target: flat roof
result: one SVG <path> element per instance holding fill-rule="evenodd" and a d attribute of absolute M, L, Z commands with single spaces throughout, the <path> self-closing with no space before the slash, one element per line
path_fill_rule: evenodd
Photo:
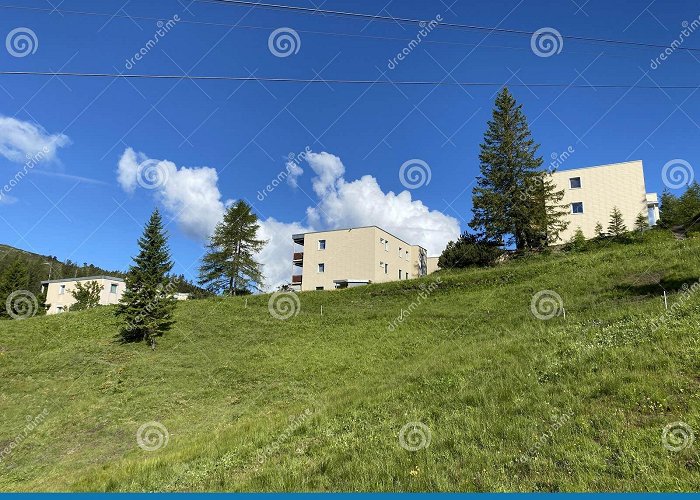
<path fill-rule="evenodd" d="M 94 276 L 71 278 L 66 278 L 54 280 L 46 280 L 41 282 L 41 284 L 48 284 L 53 283 L 68 282 L 90 280 L 106 280 L 123 282 L 125 280 L 122 278 L 110 276 L 102 276 Z"/>
<path fill-rule="evenodd" d="M 380 230 L 401 241 L 411 246 L 417 246 L 424 249 L 426 249 L 420 245 L 412 244 L 376 225 L 367 225 L 369 226 L 364 226 L 344 228 L 334 229 L 319 231 L 314 231 L 303 233 L 292 234 L 292 239 L 294 240 L 301 239 L 305 235 L 310 234 L 314 234 L 330 232 L 349 231 L 359 229 L 375 228 Z"/>
<path fill-rule="evenodd" d="M 625 165 L 638 163 L 643 165 L 642 160 L 633 160 L 631 161 L 627 161 L 623 162 L 606 164 L 589 166 L 585 167 L 580 167 L 568 169 L 559 169 L 554 171 L 553 174 L 557 173 L 570 172 L 580 170 L 584 170 L 596 168 L 608 167 Z"/>

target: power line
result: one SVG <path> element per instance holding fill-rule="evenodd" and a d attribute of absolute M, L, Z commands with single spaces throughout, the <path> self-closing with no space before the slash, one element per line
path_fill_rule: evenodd
<path fill-rule="evenodd" d="M 224 81 L 245 82 L 249 81 L 273 83 L 332 84 L 374 85 L 430 86 L 473 87 L 500 87 L 504 86 L 517 87 L 546 88 L 608 89 L 680 90 L 695 90 L 700 89 L 700 85 L 657 85 L 601 84 L 576 84 L 536 82 L 532 83 L 467 82 L 431 81 L 391 80 L 341 79 L 308 79 L 302 78 L 208 75 L 160 74 L 134 74 L 87 72 L 58 72 L 36 71 L 0 71 L 0 76 L 33 76 L 132 79 L 215 81 Z"/>
<path fill-rule="evenodd" d="M 299 13 L 315 15 L 326 15 L 338 17 L 347 17 L 407 24 L 417 24 L 429 22 L 430 20 L 379 15 L 354 12 L 295 6 L 254 2 L 249 0 L 193 0 L 202 3 L 242 6 L 272 10 L 287 10 Z M 441 28 L 447 28 L 474 31 L 486 31 L 492 33 L 509 34 L 531 36 L 536 33 L 532 31 L 452 23 L 440 21 L 436 27 Z M 635 47 L 666 49 L 669 45 L 664 45 L 622 40 L 591 37 L 571 35 L 560 35 L 564 39 L 586 42 L 624 45 Z M 700 52 L 700 47 L 678 47 L 677 50 Z"/>
<path fill-rule="evenodd" d="M 45 13 L 51 14 L 55 12 L 61 14 L 79 16 L 104 17 L 137 21 L 149 21 L 154 22 L 167 20 L 167 18 L 135 15 L 78 10 L 58 8 L 24 6 L 0 4 L 0 9 L 6 9 Z M 299 33 L 326 36 L 335 36 L 376 40 L 397 41 L 408 43 L 413 39 L 408 38 L 329 31 L 294 29 Z M 273 31 L 277 27 L 237 24 L 209 21 L 197 21 L 180 19 L 177 23 L 182 24 L 219 27 L 226 28 Z M 444 40 L 422 39 L 421 43 L 440 45 L 447 45 L 516 50 L 532 50 L 528 47 L 522 47 Z M 627 58 L 622 54 L 604 53 L 605 57 Z M 592 51 L 572 51 L 572 53 L 582 53 L 599 54 Z"/>

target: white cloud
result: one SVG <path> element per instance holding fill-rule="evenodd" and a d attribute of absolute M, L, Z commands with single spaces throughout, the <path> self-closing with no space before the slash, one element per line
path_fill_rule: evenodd
<path fill-rule="evenodd" d="M 286 164 L 287 176 L 287 181 L 288 185 L 294 188 L 298 188 L 298 183 L 297 179 L 303 174 L 303 170 L 297 163 L 289 160 Z"/>
<path fill-rule="evenodd" d="M 455 240 L 460 234 L 459 220 L 435 210 L 431 210 L 419 200 L 413 200 L 411 192 L 406 191 L 396 194 L 392 192 L 384 193 L 374 177 L 367 175 L 358 180 L 349 182 L 344 179 L 345 167 L 337 156 L 324 152 L 307 154 L 307 162 L 317 176 L 312 179 L 312 186 L 319 199 L 318 207 L 307 207 L 308 228 L 297 222 L 286 224 L 270 218 L 262 223 L 264 238 L 270 241 L 259 259 L 265 266 L 266 284 L 269 290 L 290 281 L 291 269 L 290 261 L 293 250 L 292 234 L 312 231 L 350 227 L 376 225 L 409 242 L 425 247 L 430 255 L 439 255 L 450 240 Z"/>
<path fill-rule="evenodd" d="M 118 163 L 117 178 L 122 188 L 128 192 L 132 192 L 139 186 L 153 190 L 167 211 L 175 218 L 182 229 L 187 235 L 197 239 L 207 239 L 212 233 L 217 223 L 222 219 L 225 208 L 218 186 L 218 176 L 215 168 L 205 167 L 177 167 L 173 162 L 166 160 L 154 160 L 142 153 L 138 153 L 127 147 Z"/>
<path fill-rule="evenodd" d="M 282 284 L 290 282 L 292 270 L 291 260 L 294 247 L 291 235 L 312 231 L 312 229 L 296 222 L 284 223 L 271 217 L 261 222 L 259 238 L 269 241 L 257 258 L 263 265 L 263 273 L 265 277 L 265 288 L 272 291 Z"/>
<path fill-rule="evenodd" d="M 271 290 L 290 281 L 292 270 L 291 260 L 293 249 L 292 234 L 347 227 L 377 225 L 412 244 L 424 246 L 430 255 L 438 255 L 449 241 L 456 239 L 460 232 L 459 221 L 436 210 L 431 210 L 419 200 L 413 200 L 410 191 L 383 193 L 376 179 L 369 175 L 348 183 L 344 178 L 345 168 L 340 158 L 327 152 L 315 153 L 308 152 L 306 160 L 315 174 L 311 181 L 319 202 L 318 206 L 307 208 L 308 223 L 296 222 L 282 222 L 272 217 L 261 221 L 260 237 L 269 242 L 257 258 L 263 265 L 266 289 Z M 153 160 L 128 148 L 121 157 L 118 168 L 118 181 L 125 190 L 131 192 L 144 183 L 155 184 L 155 189 L 167 211 L 176 218 L 185 232 L 191 236 L 202 239 L 208 238 L 226 210 L 217 185 L 218 177 L 215 169 L 207 167 L 192 168 L 180 167 L 169 161 Z M 143 173 L 150 168 L 160 175 L 154 180 Z"/>
<path fill-rule="evenodd" d="M 70 144 L 70 140 L 65 134 L 50 134 L 40 126 L 10 117 L 0 115 L 0 155 L 13 162 L 22 163 L 41 153 L 44 160 L 50 161 L 55 159 L 57 149 Z"/>

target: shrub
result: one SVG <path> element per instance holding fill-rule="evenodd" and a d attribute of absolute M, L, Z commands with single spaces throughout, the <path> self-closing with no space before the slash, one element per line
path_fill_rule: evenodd
<path fill-rule="evenodd" d="M 494 264 L 495 262 L 504 252 L 497 243 L 466 232 L 459 236 L 458 241 L 450 241 L 445 249 L 439 258 L 438 265 L 441 269 L 460 268 L 479 266 L 489 266 Z"/>

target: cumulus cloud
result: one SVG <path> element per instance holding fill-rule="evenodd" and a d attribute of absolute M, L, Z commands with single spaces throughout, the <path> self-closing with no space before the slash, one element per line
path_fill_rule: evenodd
<path fill-rule="evenodd" d="M 56 158 L 57 149 L 70 144 L 70 139 L 65 134 L 50 134 L 40 126 L 14 118 L 0 115 L 0 155 L 13 162 L 24 163 L 28 159 L 41 153 L 44 160 L 50 161 Z"/>
<path fill-rule="evenodd" d="M 118 182 L 125 191 L 134 192 L 137 187 L 153 190 L 167 211 L 174 217 L 185 234 L 197 239 L 207 239 L 212 233 L 217 223 L 222 219 L 225 208 L 218 186 L 218 176 L 215 168 L 205 167 L 177 167 L 172 161 L 151 159 L 145 154 L 136 152 L 131 148 L 126 148 L 118 163 L 117 174 Z"/>
<path fill-rule="evenodd" d="M 459 221 L 436 210 L 431 210 L 419 200 L 414 200 L 410 191 L 397 193 L 382 191 L 375 177 L 368 175 L 353 181 L 344 180 L 345 168 L 339 157 L 325 152 L 318 153 L 308 152 L 306 162 L 315 174 L 311 182 L 319 203 L 316 207 L 307 207 L 307 222 L 283 222 L 271 217 L 261 221 L 259 237 L 268 241 L 258 258 L 266 278 L 265 289 L 272 290 L 290 281 L 292 269 L 291 260 L 293 249 L 292 234 L 348 227 L 377 225 L 410 243 L 424 246 L 430 255 L 439 254 L 448 242 L 457 238 L 460 232 Z M 207 167 L 190 168 L 178 167 L 168 160 L 154 160 L 128 147 L 120 159 L 117 172 L 119 183 L 125 191 L 132 192 L 140 186 L 150 187 L 156 191 L 166 210 L 177 219 L 183 230 L 189 235 L 201 239 L 207 238 L 221 219 L 226 206 L 217 185 L 218 179 L 215 169 Z"/>
<path fill-rule="evenodd" d="M 290 257 L 293 250 L 291 235 L 295 233 L 350 227 L 376 225 L 412 244 L 417 244 L 426 248 L 429 255 L 439 255 L 449 241 L 457 238 L 460 233 L 459 221 L 436 210 L 431 210 L 419 200 L 413 200 L 409 190 L 399 193 L 383 192 L 376 179 L 369 175 L 349 182 L 344 179 L 345 168 L 339 157 L 326 152 L 306 154 L 306 161 L 316 175 L 311 182 L 319 201 L 318 206 L 307 208 L 307 226 L 296 222 L 288 224 L 269 219 L 261 224 L 266 237 L 270 242 L 261 258 L 266 267 L 267 287 L 272 288 L 290 281 Z"/>

